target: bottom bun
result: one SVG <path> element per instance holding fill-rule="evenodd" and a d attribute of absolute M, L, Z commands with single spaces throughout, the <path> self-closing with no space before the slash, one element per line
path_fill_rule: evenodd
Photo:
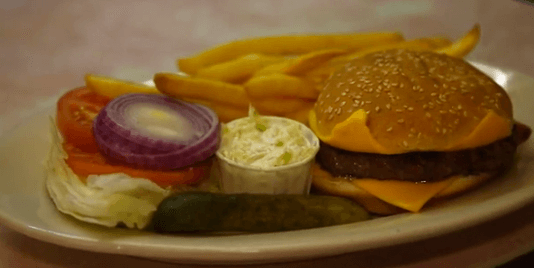
<path fill-rule="evenodd" d="M 405 210 L 385 202 L 357 186 L 354 181 L 358 179 L 341 177 L 335 177 L 315 164 L 313 171 L 313 178 L 312 183 L 315 190 L 326 194 L 346 197 L 352 199 L 361 205 L 370 212 L 382 215 L 388 215 L 406 212 Z M 434 199 L 438 198 L 442 198 L 461 193 L 476 187 L 482 183 L 495 176 L 497 174 L 483 173 L 482 174 L 465 176 L 455 176 L 447 178 L 454 179 L 452 183 L 433 197 Z"/>

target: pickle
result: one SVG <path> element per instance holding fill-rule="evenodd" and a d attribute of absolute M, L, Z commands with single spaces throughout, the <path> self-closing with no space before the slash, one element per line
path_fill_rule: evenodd
<path fill-rule="evenodd" d="M 188 232 L 223 232 L 227 231 L 248 232 L 271 232 L 304 229 L 329 226 L 350 223 L 368 219 L 369 215 L 362 207 L 347 199 L 339 197 L 314 195 L 278 195 L 256 194 L 226 194 L 195 192 L 172 195 L 161 202 L 153 216 L 150 228 L 157 232 L 165 233 Z"/>

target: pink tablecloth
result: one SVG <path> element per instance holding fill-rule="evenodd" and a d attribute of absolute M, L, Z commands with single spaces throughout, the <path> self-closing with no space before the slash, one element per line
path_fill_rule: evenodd
<path fill-rule="evenodd" d="M 56 0 L 42 1 L 21 0 L 17 1 L 1 1 L 0 9 L 0 134 L 12 128 L 34 109 L 51 104 L 60 92 L 83 84 L 83 75 L 88 72 L 128 79 L 145 80 L 151 78 L 156 71 L 175 71 L 174 61 L 177 57 L 189 55 L 212 45 L 237 38 L 288 33 L 399 30 L 408 38 L 433 35 L 446 35 L 457 39 L 478 21 L 482 27 L 482 39 L 477 48 L 468 58 L 501 67 L 511 68 L 534 77 L 534 7 L 519 1 L 442 1 L 434 0 L 406 1 L 197 1 L 60 1 Z M 482 266 L 500 263 L 532 249 L 534 245 L 534 204 L 520 211 L 474 228 L 412 244 L 284 265 L 297 268 L 302 265 L 344 267 L 350 265 L 381 267 L 419 267 Z M 31 239 L 0 225 L 0 267 L 175 267 L 171 265 L 129 257 L 92 253 L 60 247 Z"/>

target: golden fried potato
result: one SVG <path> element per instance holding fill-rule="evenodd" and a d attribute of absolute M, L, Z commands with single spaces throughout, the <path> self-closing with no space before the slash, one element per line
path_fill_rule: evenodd
<path fill-rule="evenodd" d="M 370 53 L 375 52 L 391 49 L 399 49 L 422 50 L 431 50 L 437 48 L 442 48 L 447 43 L 444 38 L 438 37 L 440 38 L 425 38 L 415 39 L 397 43 L 391 44 L 387 44 L 366 48 L 350 54 L 334 58 L 331 62 L 338 63 L 345 63 L 353 59 L 358 58 Z M 449 44 L 453 43 L 449 39 Z"/>
<path fill-rule="evenodd" d="M 250 99 L 252 105 L 260 114 L 267 115 L 282 115 L 298 111 L 307 107 L 315 102 L 315 99 L 286 98 L 274 98 L 270 98 L 256 99 Z"/>
<path fill-rule="evenodd" d="M 182 98 L 182 100 L 203 105 L 210 108 L 218 115 L 220 122 L 225 123 L 229 122 L 236 119 L 248 116 L 248 108 L 238 107 L 234 107 L 234 106 L 216 102 L 212 102 L 198 99 L 186 98 Z"/>
<path fill-rule="evenodd" d="M 296 76 L 302 75 L 312 70 L 318 66 L 326 62 L 334 57 L 344 54 L 348 51 L 345 50 L 337 49 L 324 49 L 326 50 L 315 51 L 305 54 L 295 58 L 288 59 L 282 62 L 270 65 L 269 65 L 258 71 L 253 75 L 258 76 L 265 75 L 275 73 L 283 73 Z"/>
<path fill-rule="evenodd" d="M 195 78 L 183 76 L 171 73 L 156 73 L 154 77 L 154 81 L 158 90 L 164 94 L 177 98 L 190 98 L 228 104 L 237 107 L 248 107 L 249 103 L 248 98 L 243 86 L 231 84 L 219 81 L 211 80 L 200 78 Z"/>
<path fill-rule="evenodd" d="M 318 93 L 315 89 L 315 85 L 312 83 L 302 78 L 287 75 L 279 73 L 273 73 L 268 75 L 256 76 L 253 77 L 243 85 L 249 97 L 258 99 L 265 98 L 303 98 L 314 99 L 318 97 Z"/>
<path fill-rule="evenodd" d="M 112 78 L 90 74 L 85 74 L 85 81 L 87 88 L 99 94 L 113 98 L 126 94 L 133 93 L 156 94 L 161 94 L 155 87 L 133 82 Z"/>
<path fill-rule="evenodd" d="M 204 78 L 226 82 L 233 83 L 240 83 L 247 80 L 249 78 L 257 71 L 267 66 L 284 61 L 284 57 L 259 54 L 249 54 L 233 60 L 214 65 L 198 70 L 196 77 Z"/>
<path fill-rule="evenodd" d="M 300 122 L 306 125 L 308 125 L 309 112 L 313 109 L 314 105 L 314 103 L 312 102 L 300 109 L 289 113 L 284 114 L 283 116 Z"/>
<path fill-rule="evenodd" d="M 477 22 L 469 32 L 460 39 L 450 45 L 446 47 L 434 50 L 435 52 L 440 53 L 446 54 L 450 56 L 461 58 L 465 56 L 474 49 L 480 38 L 480 26 Z"/>
<path fill-rule="evenodd" d="M 178 68 L 182 71 L 192 75 L 197 73 L 199 69 L 234 59 L 240 56 L 255 53 L 275 55 L 296 55 L 319 50 L 335 48 L 349 50 L 354 50 L 379 44 L 395 42 L 399 42 L 403 40 L 402 34 L 395 32 L 383 32 L 379 33 L 362 33 L 340 34 L 306 35 L 295 35 L 264 37 L 240 40 L 227 43 L 204 51 L 192 57 L 184 58 L 178 60 Z"/>
<path fill-rule="evenodd" d="M 435 48 L 442 48 L 450 45 L 453 43 L 449 38 L 441 36 L 434 36 L 436 37 L 423 38 L 425 39 Z"/>
<path fill-rule="evenodd" d="M 315 51 L 304 55 L 294 59 L 287 61 L 288 64 L 282 70 L 283 73 L 296 76 L 302 75 L 312 70 L 321 64 L 335 57 L 346 53 L 346 50 L 336 49 L 327 49 L 325 50 Z"/>

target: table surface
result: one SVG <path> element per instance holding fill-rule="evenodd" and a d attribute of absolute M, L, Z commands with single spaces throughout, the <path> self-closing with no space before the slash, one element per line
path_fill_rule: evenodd
<path fill-rule="evenodd" d="M 442 35 L 458 38 L 478 21 L 482 27 L 482 37 L 478 46 L 467 58 L 505 68 L 510 68 L 534 77 L 534 6 L 518 1 L 440 1 L 436 0 L 402 1 L 206 1 L 104 1 L 40 1 L 0 1 L 0 134 L 12 129 L 34 109 L 48 105 L 62 91 L 82 85 L 84 73 L 93 73 L 126 79 L 149 80 L 156 71 L 175 71 L 175 59 L 188 55 L 222 42 L 244 37 L 293 33 L 399 30 L 408 38 L 435 35 Z M 510 260 L 534 249 L 534 203 L 520 210 L 475 227 L 419 242 L 331 257 L 292 263 L 264 265 L 264 267 L 322 267 L 327 265 L 343 267 L 349 265 L 361 267 L 490 267 Z M 95 253 L 61 247 L 29 238 L 0 225 L 0 267 L 123 267 L 190 267 L 124 256 Z"/>

